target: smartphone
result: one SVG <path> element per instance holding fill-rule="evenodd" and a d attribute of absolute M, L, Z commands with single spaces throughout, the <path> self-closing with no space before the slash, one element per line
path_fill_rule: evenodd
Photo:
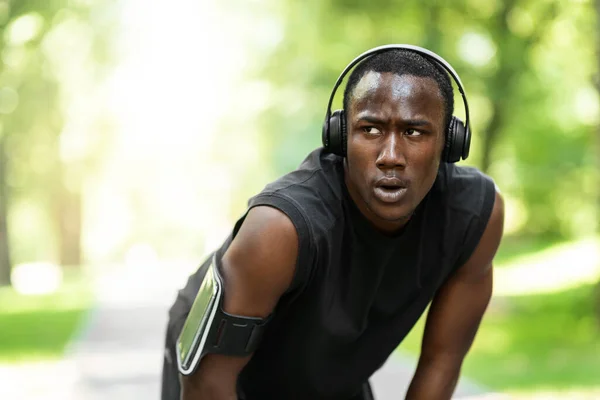
<path fill-rule="evenodd" d="M 219 274 L 216 270 L 217 266 L 216 261 L 216 255 L 213 255 L 212 261 L 208 268 L 200 288 L 185 322 L 181 333 L 176 344 L 178 367 L 181 374 L 186 375 L 193 373 L 199 362 L 208 336 L 210 332 L 210 328 L 220 303 L 223 291 L 221 279 Z"/>

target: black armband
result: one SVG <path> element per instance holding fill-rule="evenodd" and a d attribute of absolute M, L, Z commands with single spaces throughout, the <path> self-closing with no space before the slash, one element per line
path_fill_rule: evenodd
<path fill-rule="evenodd" d="M 216 255 L 213 255 L 213 259 L 207 270 L 197 295 L 191 308 L 176 344 L 178 367 L 181 374 L 188 375 L 193 373 L 203 356 L 210 353 L 234 356 L 247 356 L 256 350 L 270 317 L 266 319 L 233 315 L 224 312 L 222 308 L 223 298 L 223 281 L 217 265 Z"/>

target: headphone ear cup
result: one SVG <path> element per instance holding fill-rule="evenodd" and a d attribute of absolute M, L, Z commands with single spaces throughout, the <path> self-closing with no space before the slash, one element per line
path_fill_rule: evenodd
<path fill-rule="evenodd" d="M 454 117 L 452 117 L 447 130 L 445 133 L 444 149 L 442 155 L 442 161 L 448 163 L 450 163 L 450 155 L 454 134 Z"/>
<path fill-rule="evenodd" d="M 323 149 L 327 152 L 331 152 L 330 147 L 329 127 L 330 123 L 330 118 L 326 117 L 323 123 L 322 130 L 322 143 Z"/>
<path fill-rule="evenodd" d="M 442 159 L 448 163 L 454 163 L 466 158 L 468 155 L 468 144 L 465 155 L 465 147 L 466 131 L 464 123 L 457 117 L 453 116 L 451 119 L 446 135 L 444 151 Z"/>
<path fill-rule="evenodd" d="M 465 133 L 464 142 L 462 150 L 462 159 L 465 160 L 467 159 L 470 153 L 471 136 L 471 132 L 469 128 L 470 127 L 465 127 Z"/>
<path fill-rule="evenodd" d="M 323 146 L 326 151 L 344 157 L 346 148 L 345 119 L 345 115 L 343 110 L 336 110 L 331 115 L 329 119 L 329 127 L 327 131 L 327 123 L 324 124 L 323 131 Z"/>
<path fill-rule="evenodd" d="M 347 155 L 347 141 L 348 137 L 347 132 L 347 126 L 346 122 L 345 111 L 340 109 L 341 134 L 342 136 L 342 157 L 346 157 Z"/>

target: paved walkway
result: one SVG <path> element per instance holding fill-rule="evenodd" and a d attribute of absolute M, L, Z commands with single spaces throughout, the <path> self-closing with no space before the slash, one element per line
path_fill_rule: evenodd
<path fill-rule="evenodd" d="M 65 359 L 58 361 L 0 365 L 0 399 L 23 400 L 52 400 L 139 399 L 158 400 L 162 359 L 163 337 L 167 317 L 166 310 L 174 298 L 176 290 L 185 283 L 187 273 L 185 268 L 172 269 L 168 272 L 157 267 L 149 268 L 146 262 L 137 267 L 121 268 L 118 272 L 105 274 L 98 279 L 96 287 L 97 305 L 89 317 L 77 341 L 73 343 Z M 497 269 L 499 283 L 495 287 L 495 295 L 505 295 L 516 287 L 515 282 L 534 282 L 524 278 L 541 265 L 548 269 L 547 259 L 562 260 L 573 256 L 571 249 L 576 249 L 575 255 L 585 254 L 584 259 L 598 259 L 597 238 L 595 242 L 585 240 L 573 247 L 552 249 L 543 259 L 534 257 L 528 264 L 527 259 L 519 260 L 520 268 Z M 382 369 L 375 374 L 372 380 L 377 400 L 401 399 L 414 371 L 415 359 L 394 355 Z M 485 393 L 481 388 L 463 380 L 458 385 L 455 398 L 484 400 L 506 398 L 497 394 Z M 572 276 L 598 279 L 597 262 L 594 269 L 586 268 Z M 141 283 L 136 277 L 145 275 L 146 279 Z M 537 398 L 561 398 L 542 395 Z M 558 266 L 564 265 L 563 261 L 554 263 Z M 558 280 L 565 281 L 564 276 L 560 275 Z"/>
<path fill-rule="evenodd" d="M 167 317 L 167 310 L 175 295 L 176 288 L 186 283 L 184 274 L 162 273 L 158 270 L 142 283 L 137 282 L 135 271 L 131 270 L 101 277 L 98 282 L 97 289 L 98 303 L 96 308 L 90 315 L 89 321 L 80 338 L 72 347 L 68 362 L 76 373 L 72 399 L 83 400 L 127 400 L 136 399 L 159 400 L 164 333 Z M 377 400 L 401 399 L 414 370 L 414 359 L 393 356 L 372 379 Z M 455 398 L 462 398 L 482 393 L 482 389 L 466 382 L 460 382 Z"/>

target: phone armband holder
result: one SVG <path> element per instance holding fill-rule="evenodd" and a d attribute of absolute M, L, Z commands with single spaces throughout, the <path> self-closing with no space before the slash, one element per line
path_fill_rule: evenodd
<path fill-rule="evenodd" d="M 222 307 L 223 299 L 223 281 L 217 263 L 216 254 L 214 254 L 205 274 L 199 290 L 185 322 L 176 344 L 177 359 L 179 372 L 183 375 L 190 375 L 195 371 L 201 359 L 207 354 L 219 354 L 235 356 L 247 356 L 256 350 L 270 317 L 264 319 L 260 318 L 231 315 L 223 311 Z"/>

